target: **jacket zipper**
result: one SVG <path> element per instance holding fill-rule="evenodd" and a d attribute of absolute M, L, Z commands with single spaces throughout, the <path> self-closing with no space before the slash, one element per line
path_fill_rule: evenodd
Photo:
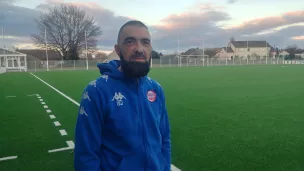
<path fill-rule="evenodd" d="M 146 171 L 147 163 L 147 154 L 146 147 L 145 138 L 146 138 L 145 134 L 145 130 L 143 116 L 140 96 L 140 84 L 138 79 L 137 81 L 137 91 L 138 101 L 139 111 L 141 119 L 142 133 L 142 140 L 144 147 L 145 156 L 145 160 L 144 167 Z"/>

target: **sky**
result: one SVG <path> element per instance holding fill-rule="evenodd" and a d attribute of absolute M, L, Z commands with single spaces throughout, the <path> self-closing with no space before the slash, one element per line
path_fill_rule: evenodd
<path fill-rule="evenodd" d="M 101 27 L 103 33 L 100 37 L 98 43 L 98 48 L 103 51 L 108 52 L 112 51 L 114 46 L 118 31 L 121 25 L 131 19 L 135 19 L 140 20 L 147 24 L 152 34 L 153 46 L 155 50 L 165 53 L 171 53 L 177 51 L 178 43 L 178 38 L 180 43 L 179 46 L 181 51 L 194 47 L 202 47 L 203 39 L 205 43 L 203 47 L 225 47 L 232 35 L 237 40 L 266 40 L 273 46 L 281 48 L 292 44 L 296 44 L 304 49 L 304 0 L 200 0 L 156 0 L 152 1 L 132 0 L 27 0 L 0 0 L 0 27 L 4 27 L 4 41 L 0 38 L 0 47 L 7 46 L 7 47 L 32 48 L 33 43 L 28 36 L 36 32 L 35 18 L 39 17 L 40 12 L 45 12 L 48 7 L 62 3 L 71 3 L 80 7 L 87 12 L 87 14 L 93 16 Z"/>

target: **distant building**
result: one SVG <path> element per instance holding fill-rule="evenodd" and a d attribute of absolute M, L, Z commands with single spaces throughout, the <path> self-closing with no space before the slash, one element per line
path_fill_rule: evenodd
<path fill-rule="evenodd" d="M 107 59 L 108 61 L 113 60 L 120 60 L 120 59 L 118 55 L 115 50 L 111 52 L 107 57 Z"/>
<path fill-rule="evenodd" d="M 267 57 L 271 57 L 275 56 L 276 53 L 275 48 L 274 48 L 265 41 L 233 41 L 229 42 L 227 47 L 230 47 L 232 50 L 234 54 L 233 56 L 236 57 L 247 58 L 251 59 L 250 58 L 260 57 L 263 58 Z"/>

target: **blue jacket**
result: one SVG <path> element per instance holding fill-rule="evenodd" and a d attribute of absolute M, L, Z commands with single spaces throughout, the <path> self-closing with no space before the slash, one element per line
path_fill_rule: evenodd
<path fill-rule="evenodd" d="M 108 63 L 98 64 L 99 69 L 102 76 L 90 83 L 84 90 L 79 110 L 75 132 L 74 167 L 76 171 L 170 171 L 171 161 L 170 127 L 165 102 L 165 98 L 163 90 L 159 84 L 148 77 L 144 77 L 139 79 L 128 79 L 124 77 L 123 73 L 118 70 L 119 61 L 114 60 Z"/>

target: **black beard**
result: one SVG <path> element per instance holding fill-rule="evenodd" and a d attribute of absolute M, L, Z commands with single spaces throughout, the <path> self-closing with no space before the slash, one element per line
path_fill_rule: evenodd
<path fill-rule="evenodd" d="M 120 56 L 121 67 L 123 72 L 126 77 L 133 78 L 140 78 L 145 76 L 149 73 L 150 69 L 151 58 L 149 61 L 142 62 L 130 61 L 125 60 L 124 56 L 120 53 L 119 58 Z"/>

